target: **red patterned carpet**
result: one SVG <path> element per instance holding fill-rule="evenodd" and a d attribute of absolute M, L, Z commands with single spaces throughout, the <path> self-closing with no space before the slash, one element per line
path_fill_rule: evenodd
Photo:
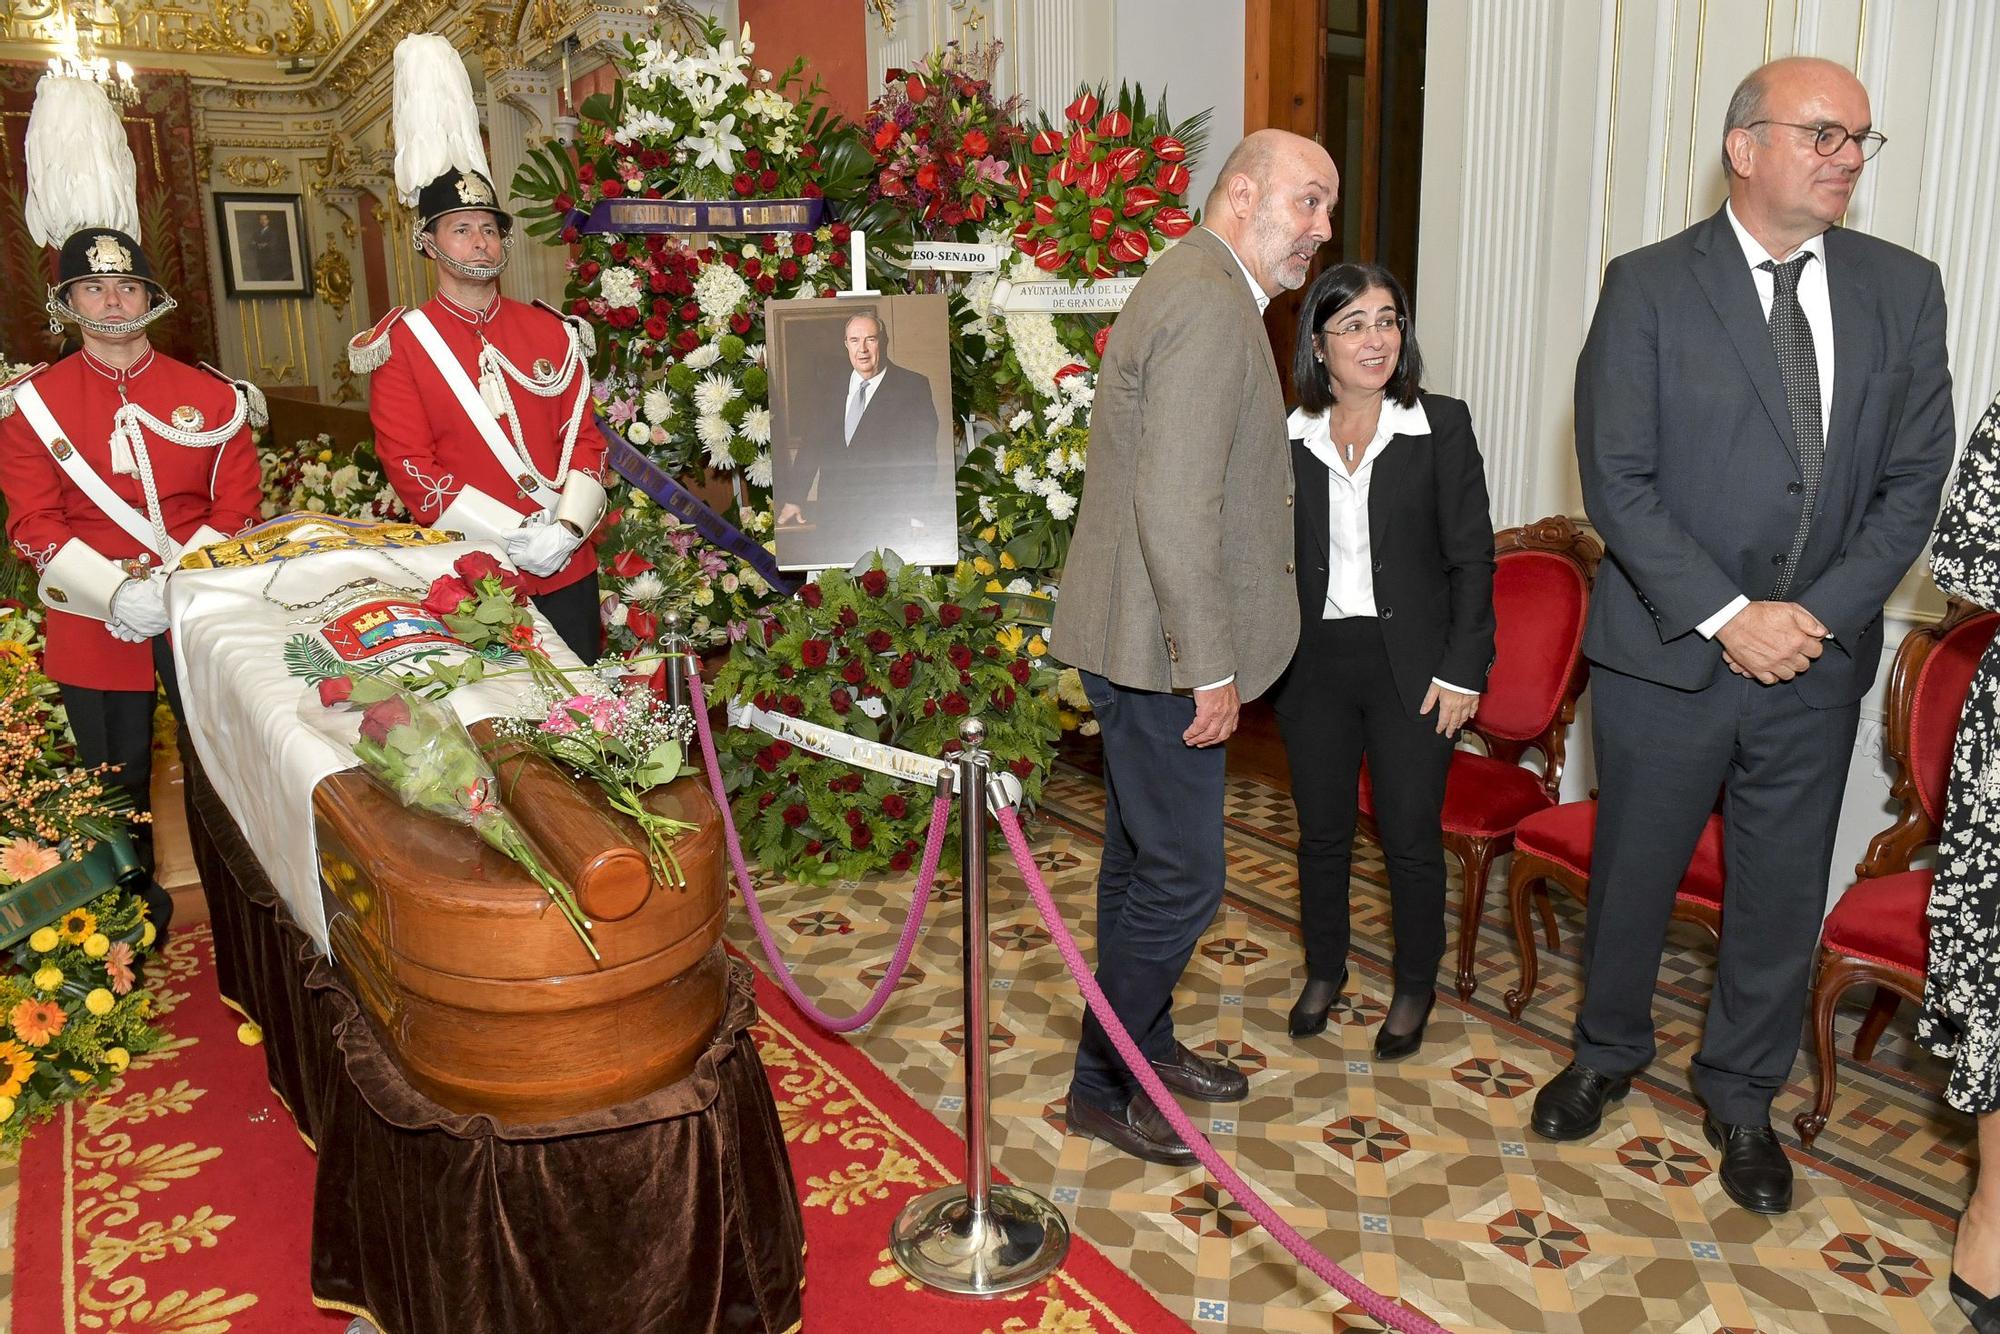
<path fill-rule="evenodd" d="M 266 1082 L 262 1053 L 238 1041 L 238 1019 L 215 992 L 210 932 L 198 927 L 177 932 L 159 968 L 168 1046 L 137 1062 L 104 1101 L 70 1112 L 36 1132 L 22 1158 L 13 1302 L 16 1334 L 340 1334 L 350 1316 L 315 1307 L 307 1283 L 313 1156 Z M 1041 1286 L 996 1303 L 936 1296 L 907 1282 L 886 1255 L 887 1229 L 906 1199 L 957 1178 L 962 1142 L 844 1041 L 818 1033 L 760 976 L 760 1051 L 778 1102 L 809 1238 L 803 1329 L 878 1334 L 1153 1334 L 1187 1328 L 1085 1242 L 1074 1240 L 1066 1268 Z"/>

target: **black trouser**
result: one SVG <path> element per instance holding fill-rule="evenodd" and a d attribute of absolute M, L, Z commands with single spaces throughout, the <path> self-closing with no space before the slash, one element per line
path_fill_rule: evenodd
<path fill-rule="evenodd" d="M 1576 1059 L 1598 1072 L 1615 1076 L 1636 1072 L 1655 1055 L 1654 990 L 1676 891 L 1719 790 L 1723 792 L 1726 909 L 1701 1050 L 1692 1064 L 1694 1089 L 1721 1122 L 1763 1124 L 1797 1053 L 1824 906 L 1836 827 L 1860 705 L 1813 709 L 1788 685 L 1766 687 L 1722 670 L 1705 690 L 1681 691 L 1593 666 L 1593 713 L 1599 795 L 1584 950 L 1585 994 L 1576 1025 Z"/>
<path fill-rule="evenodd" d="M 602 632 L 598 578 L 594 570 L 584 578 L 558 589 L 533 596 L 531 600 L 539 613 L 548 620 L 564 643 L 586 664 L 594 664 L 601 654 Z"/>
<path fill-rule="evenodd" d="M 151 812 L 151 793 L 153 717 L 157 696 L 155 691 L 106 690 L 63 684 L 59 691 L 76 743 L 78 758 L 85 767 L 113 766 L 108 785 L 128 792 L 136 812 Z M 152 919 L 163 935 L 172 916 L 172 901 L 151 879 L 154 857 L 152 824 L 144 823 L 132 825 L 133 848 L 146 875 L 139 892 L 148 902 Z M 150 640 L 154 665 L 176 721 L 185 719 L 168 635 L 161 634 Z"/>
<path fill-rule="evenodd" d="M 1370 616 L 1331 620 L 1306 618 L 1279 715 L 1300 829 L 1298 857 L 1301 923 L 1309 977 L 1331 981 L 1339 977 L 1349 953 L 1351 849 L 1357 821 L 1359 773 L 1366 754 L 1377 827 L 1388 871 L 1394 941 L 1394 989 L 1399 996 L 1431 992 L 1445 947 L 1445 870 L 1440 819 L 1453 742 L 1436 732 L 1436 711 L 1421 716 L 1400 698 L 1394 684 L 1379 621 Z"/>
<path fill-rule="evenodd" d="M 1193 748 L 1181 740 L 1195 713 L 1190 695 L 1131 690 L 1084 671 L 1081 680 L 1101 728 L 1106 796 L 1105 833 L 1098 883 L 1095 976 L 1116 1014 L 1148 1059 L 1164 1061 L 1174 1054 L 1171 998 L 1195 946 L 1215 915 L 1224 890 L 1223 810 L 1225 747 Z M 1070 1095 L 1110 1112 L 1122 1112 L 1137 1087 L 1100 1025 L 1086 1013 Z"/>

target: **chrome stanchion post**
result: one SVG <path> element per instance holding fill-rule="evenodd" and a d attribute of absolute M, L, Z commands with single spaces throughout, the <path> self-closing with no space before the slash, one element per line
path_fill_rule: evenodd
<path fill-rule="evenodd" d="M 689 693 L 683 672 L 692 669 L 687 659 L 692 653 L 692 642 L 680 631 L 681 617 L 677 611 L 668 611 L 663 616 L 657 642 L 665 657 L 665 681 L 668 703 L 673 708 L 686 706 L 689 701 Z"/>
<path fill-rule="evenodd" d="M 983 748 L 984 724 L 971 718 L 961 726 L 962 751 L 956 766 L 961 842 L 965 1028 L 964 1032 L 966 1172 L 963 1184 L 947 1186 L 909 1201 L 891 1227 L 891 1252 L 899 1267 L 926 1286 L 961 1295 L 995 1296 L 1036 1283 L 1060 1266 L 1069 1245 L 1068 1223 L 1049 1201 L 1032 1191 L 991 1181 L 989 1127 L 989 1018 L 987 878 L 987 802 L 1003 790 L 991 785 L 990 758 Z"/>

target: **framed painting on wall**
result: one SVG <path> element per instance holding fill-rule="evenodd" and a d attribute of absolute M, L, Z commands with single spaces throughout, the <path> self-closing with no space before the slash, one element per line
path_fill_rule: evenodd
<path fill-rule="evenodd" d="M 296 194 L 254 194 L 216 193 L 214 199 L 226 294 L 231 298 L 302 297 L 312 296 L 313 282 L 305 236 L 302 197 Z"/>

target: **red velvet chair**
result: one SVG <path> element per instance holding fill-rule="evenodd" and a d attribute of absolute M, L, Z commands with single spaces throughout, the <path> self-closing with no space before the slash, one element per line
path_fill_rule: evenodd
<path fill-rule="evenodd" d="M 1557 946 L 1557 932 L 1547 894 L 1548 885 L 1560 886 L 1580 902 L 1587 902 L 1598 803 L 1593 799 L 1566 803 L 1528 817 L 1516 829 L 1508 882 L 1508 892 L 1521 968 L 1519 985 L 1504 996 L 1509 1015 L 1518 1020 L 1536 987 L 1539 961 L 1528 911 L 1531 895 L 1536 901 L 1551 950 Z M 1672 918 L 1698 924 L 1714 939 L 1719 937 L 1724 881 L 1721 816 L 1710 815 L 1677 891 Z"/>
<path fill-rule="evenodd" d="M 1912 630 L 1898 650 L 1889 684 L 1887 750 L 1896 770 L 1892 794 L 1900 806 L 1894 822 L 1872 840 L 1852 886 L 1842 896 L 1823 924 L 1810 1021 L 1817 1064 L 1817 1092 L 1813 1107 L 1793 1119 L 1802 1143 L 1809 1147 L 1828 1121 L 1837 1075 L 1833 1014 L 1844 993 L 1856 986 L 1872 983 L 1877 990 L 1855 1039 L 1854 1059 L 1867 1061 L 1902 998 L 1921 1005 L 1926 979 L 1931 870 L 1910 867 L 1916 853 L 1937 841 L 1943 817 L 1952 752 L 1964 700 L 1976 667 L 2000 624 L 2000 617 L 1954 600 L 1941 623 Z"/>
<path fill-rule="evenodd" d="M 1497 625 L 1495 659 L 1477 714 L 1466 730 L 1482 740 L 1486 754 L 1460 748 L 1452 757 L 1443 810 L 1444 847 L 1458 860 L 1462 873 L 1456 985 L 1460 999 L 1469 999 L 1476 989 L 1473 967 L 1488 875 L 1494 859 L 1512 846 L 1515 829 L 1524 818 L 1556 805 L 1565 753 L 1565 736 L 1587 677 L 1581 644 L 1592 580 L 1603 549 L 1599 542 L 1563 516 L 1497 532 L 1494 598 Z M 1379 843 L 1368 775 L 1364 765 L 1359 796 L 1362 832 Z M 1539 775 L 1518 763 L 1530 749 L 1542 755 Z"/>

